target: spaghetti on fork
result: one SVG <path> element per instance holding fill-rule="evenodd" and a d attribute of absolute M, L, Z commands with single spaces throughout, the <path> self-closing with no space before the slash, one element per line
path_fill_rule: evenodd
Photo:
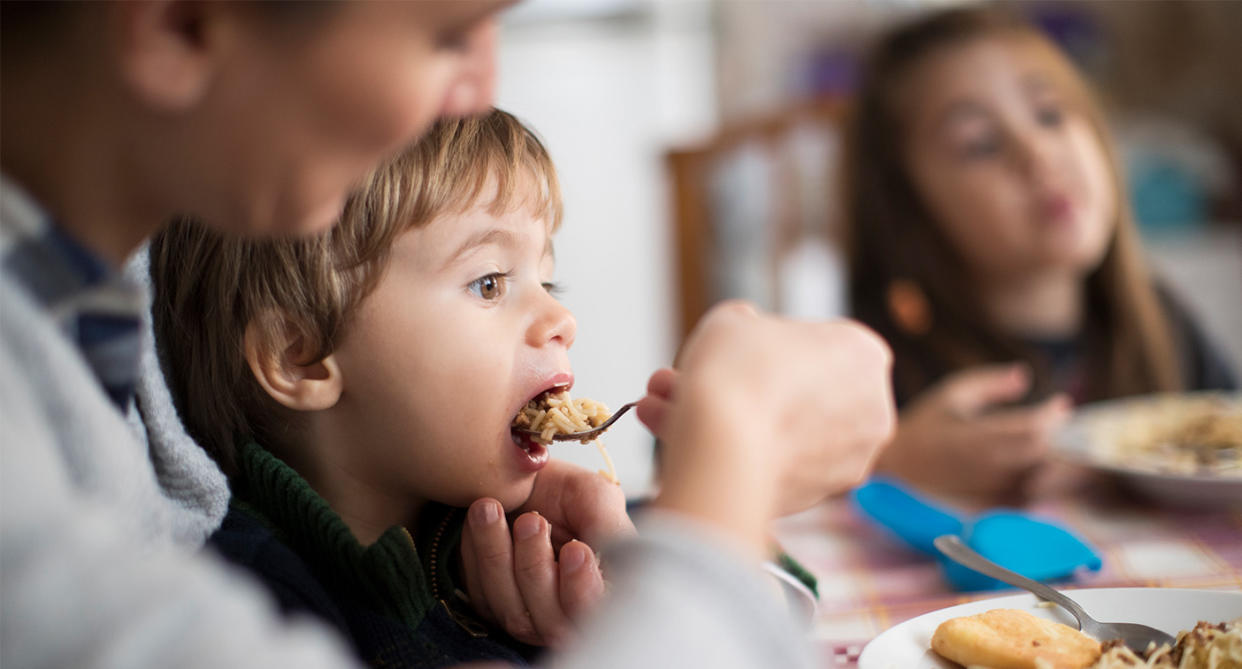
<path fill-rule="evenodd" d="M 555 434 L 569 434 L 596 428 L 610 417 L 610 412 L 603 403 L 590 399 L 570 397 L 566 389 L 547 391 L 534 398 L 515 417 L 512 427 L 537 433 L 531 438 L 544 445 L 550 445 Z M 609 469 L 599 472 L 614 484 L 619 484 L 614 465 L 602 442 L 597 437 L 592 439 Z"/>

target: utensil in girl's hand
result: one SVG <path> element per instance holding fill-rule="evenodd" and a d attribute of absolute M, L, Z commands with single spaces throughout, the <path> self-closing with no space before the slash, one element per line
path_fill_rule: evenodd
<path fill-rule="evenodd" d="M 637 402 L 631 402 L 622 406 L 606 420 L 599 425 L 590 429 L 576 432 L 564 433 L 553 433 L 550 438 L 555 441 L 579 441 L 585 443 L 592 441 L 610 427 L 617 419 L 636 406 Z M 541 436 L 541 432 L 522 428 L 515 428 L 514 431 L 523 434 L 528 435 L 533 439 Z"/>
<path fill-rule="evenodd" d="M 1042 583 L 1032 580 L 998 565 L 971 549 L 956 535 L 943 535 L 934 540 L 935 547 L 945 556 L 964 566 L 1030 592 L 1043 599 L 1057 604 L 1070 613 L 1077 621 L 1080 630 L 1103 642 L 1118 639 L 1136 653 L 1143 653 L 1152 643 L 1157 647 L 1163 644 L 1175 644 L 1174 637 L 1158 629 L 1135 623 L 1100 622 L 1092 618 L 1074 601 L 1062 593 Z"/>

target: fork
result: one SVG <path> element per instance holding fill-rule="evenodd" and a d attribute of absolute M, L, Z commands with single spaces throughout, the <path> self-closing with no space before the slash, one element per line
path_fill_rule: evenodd
<path fill-rule="evenodd" d="M 631 402 L 622 406 L 606 420 L 598 426 L 587 430 L 569 433 L 557 433 L 552 435 L 551 439 L 555 441 L 578 441 L 586 443 L 592 440 L 609 428 L 613 423 L 629 410 L 636 406 L 637 402 Z M 539 436 L 541 432 L 523 428 L 519 428 L 514 431 L 534 437 Z"/>
<path fill-rule="evenodd" d="M 1062 593 L 1042 583 L 1030 579 L 990 561 L 969 547 L 956 535 L 941 535 L 934 540 L 934 545 L 942 554 L 966 567 L 1028 591 L 1045 600 L 1053 602 L 1065 609 L 1077 620 L 1080 630 L 1102 641 L 1119 639 L 1135 653 L 1143 653 L 1153 642 L 1157 648 L 1166 643 L 1173 645 L 1176 639 L 1167 633 L 1145 625 L 1134 623 L 1100 622 L 1091 617 L 1074 601 Z"/>

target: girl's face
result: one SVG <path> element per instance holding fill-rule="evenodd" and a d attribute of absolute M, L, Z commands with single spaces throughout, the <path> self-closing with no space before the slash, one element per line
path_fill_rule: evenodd
<path fill-rule="evenodd" d="M 914 70 L 900 100 L 905 117 L 906 157 L 910 177 L 929 212 L 976 278 L 997 280 L 1052 271 L 1088 272 L 1101 261 L 1113 232 L 1119 201 L 1102 140 L 1064 85 L 1062 68 L 1039 42 L 1014 36 L 983 37 L 936 53 Z"/>
<path fill-rule="evenodd" d="M 464 507 L 483 496 L 495 497 L 509 510 L 524 502 L 549 455 L 545 447 L 515 441 L 509 428 L 518 412 L 540 392 L 574 382 L 567 354 L 577 330 L 573 315 L 550 293 L 554 265 L 547 223 L 523 208 L 499 216 L 478 205 L 463 214 L 447 215 L 400 235 L 376 289 L 363 301 L 334 357 L 340 369 L 344 392 L 337 407 L 340 448 L 330 451 L 335 465 L 383 497 L 426 500 Z"/>

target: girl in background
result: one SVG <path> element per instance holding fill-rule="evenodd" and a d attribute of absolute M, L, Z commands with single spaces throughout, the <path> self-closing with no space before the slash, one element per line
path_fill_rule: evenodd
<path fill-rule="evenodd" d="M 1183 309 L 1153 279 L 1146 266 L 1105 121 L 1086 84 L 1064 55 L 1034 28 L 992 9 L 966 8 L 924 17 L 885 36 L 874 51 L 847 133 L 844 176 L 853 314 L 884 336 L 895 350 L 894 382 L 901 413 L 897 435 L 880 460 L 879 468 L 923 488 L 950 493 L 991 495 L 1016 490 L 1045 459 L 1050 434 L 1069 417 L 1073 404 L 1144 393 L 1236 387 L 1231 373 Z"/>

